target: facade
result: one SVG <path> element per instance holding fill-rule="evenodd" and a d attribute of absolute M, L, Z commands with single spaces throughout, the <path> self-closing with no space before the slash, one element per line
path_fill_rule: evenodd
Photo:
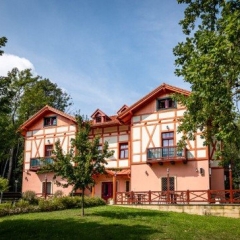
<path fill-rule="evenodd" d="M 115 116 L 108 116 L 98 108 L 91 116 L 92 120 L 91 138 L 95 136 L 100 136 L 101 143 L 109 142 L 109 149 L 114 150 L 114 154 L 111 158 L 107 159 L 108 164 L 106 165 L 107 173 L 103 175 L 96 176 L 96 185 L 89 194 L 101 197 L 106 200 L 113 197 L 116 192 L 143 191 L 166 191 L 167 189 L 176 191 L 183 190 L 195 190 L 224 189 L 224 172 L 223 168 L 219 167 L 217 161 L 213 161 L 216 147 L 216 142 L 210 147 L 203 146 L 203 140 L 200 136 L 200 132 L 196 133 L 196 140 L 187 142 L 186 148 L 181 151 L 177 149 L 177 143 L 180 139 L 183 133 L 177 133 L 177 128 L 179 124 L 179 118 L 181 118 L 186 110 L 185 107 L 173 101 L 172 94 L 177 93 L 188 96 L 190 92 L 167 84 L 163 84 L 129 107 L 125 105 L 119 110 Z M 70 140 L 75 136 L 76 130 L 76 122 L 73 117 L 48 106 L 46 106 L 23 124 L 20 129 L 25 138 L 24 165 L 22 191 L 32 190 L 40 194 L 47 193 L 52 194 L 59 189 L 54 183 L 52 178 L 53 174 L 48 173 L 47 176 L 38 172 L 40 165 L 40 158 L 44 157 L 51 161 L 51 151 L 54 147 L 54 143 L 59 139 L 62 145 L 63 149 L 68 150 L 70 146 Z M 62 189 L 65 194 L 69 194 L 72 189 Z"/>

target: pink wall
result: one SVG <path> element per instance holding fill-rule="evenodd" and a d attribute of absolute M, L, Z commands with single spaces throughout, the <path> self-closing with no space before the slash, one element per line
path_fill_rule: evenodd
<path fill-rule="evenodd" d="M 205 190 L 209 189 L 209 183 L 208 160 L 205 161 L 190 161 L 186 164 L 181 163 L 177 163 L 174 165 L 169 164 L 165 164 L 161 166 L 157 164 L 150 166 L 146 164 L 136 165 L 132 165 L 131 170 L 131 181 L 132 191 L 150 191 L 148 190 L 157 191 L 161 191 L 161 177 L 167 177 L 167 167 L 169 170 L 169 177 L 175 177 L 175 190 Z M 204 169 L 204 175 L 201 175 L 199 171 L 200 167 Z"/>
<path fill-rule="evenodd" d="M 42 182 L 46 181 L 45 180 L 45 174 L 37 174 L 34 172 L 30 172 L 23 172 L 22 192 L 24 192 L 30 190 L 35 192 L 39 195 L 43 194 L 42 193 Z M 55 184 L 54 183 L 53 177 L 53 173 L 47 173 L 46 176 L 47 176 L 47 180 L 48 182 L 52 182 L 52 193 L 54 194 L 57 190 L 61 190 L 63 191 L 65 195 L 67 195 L 71 192 L 72 188 L 72 187 L 65 188 L 59 187 Z M 58 176 L 57 180 L 63 182 Z"/>

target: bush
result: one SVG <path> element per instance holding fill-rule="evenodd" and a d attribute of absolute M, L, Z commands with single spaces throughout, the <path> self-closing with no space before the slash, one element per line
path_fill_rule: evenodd
<path fill-rule="evenodd" d="M 25 192 L 24 191 L 22 199 L 29 202 L 29 203 L 35 205 L 33 204 L 38 204 L 38 199 L 35 192 L 30 190 Z"/>
<path fill-rule="evenodd" d="M 54 196 L 55 198 L 60 197 L 62 197 L 64 194 L 62 190 L 57 190 L 54 194 Z"/>
<path fill-rule="evenodd" d="M 38 202 L 38 206 L 30 204 L 31 199 L 30 197 L 30 201 L 26 200 L 22 199 L 14 204 L 8 203 L 0 204 L 0 216 L 4 216 L 12 214 L 27 213 L 40 211 L 44 212 L 45 211 L 53 211 L 65 209 L 76 208 L 81 208 L 81 205 L 82 201 L 81 197 L 73 197 L 66 196 L 62 197 L 55 197 L 47 199 L 40 199 Z M 105 201 L 103 199 L 96 197 L 89 197 L 85 196 L 84 199 L 84 206 L 86 207 L 90 207 L 102 205 L 106 205 Z M 32 193 L 28 194 L 31 195 Z"/>
<path fill-rule="evenodd" d="M 54 202 L 54 198 L 50 199 L 46 199 L 48 200 L 42 199 L 40 200 L 38 205 L 41 212 L 42 211 L 52 211 L 61 209 L 60 206 L 56 202 L 55 200 Z"/>
<path fill-rule="evenodd" d="M 67 196 L 63 197 L 59 199 L 62 203 L 66 209 L 77 208 L 81 206 L 81 198 L 79 197 L 74 197 Z"/>
<path fill-rule="evenodd" d="M 26 208 L 29 207 L 30 204 L 29 201 L 27 201 L 22 199 L 20 200 L 19 201 L 15 203 L 15 207 L 18 207 L 22 209 L 22 208 Z"/>

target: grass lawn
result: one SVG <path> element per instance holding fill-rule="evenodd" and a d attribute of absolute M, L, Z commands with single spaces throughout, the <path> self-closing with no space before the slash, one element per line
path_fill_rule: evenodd
<path fill-rule="evenodd" d="M 235 219 L 222 217 L 204 216 L 190 215 L 182 213 L 164 212 L 159 211 L 124 208 L 113 206 L 103 206 L 85 209 L 85 216 L 81 218 L 80 209 L 58 211 L 52 212 L 34 213 L 9 216 L 0 218 L 0 240 L 26 240 L 30 239 L 37 240 L 46 240 L 44 239 L 55 240 L 67 239 L 76 240 L 112 240 L 110 239 L 123 240 L 139 239 L 148 240 L 167 239 L 186 240 L 190 239 L 205 240 L 222 239 L 226 240 L 233 239 L 239 239 L 240 235 L 240 219 Z"/>

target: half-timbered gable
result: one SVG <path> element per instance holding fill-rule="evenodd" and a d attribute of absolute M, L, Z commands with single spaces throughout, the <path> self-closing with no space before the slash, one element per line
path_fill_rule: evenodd
<path fill-rule="evenodd" d="M 25 139 L 24 156 L 23 191 L 28 190 L 34 190 L 40 194 L 44 190 L 42 185 L 48 178 L 48 186 L 50 186 L 47 192 L 52 194 L 57 188 L 52 182 L 53 180 L 53 173 L 49 173 L 44 175 L 37 172 L 43 164 L 52 162 L 52 152 L 54 148 L 56 141 L 60 141 L 63 150 L 67 152 L 70 148 L 71 144 L 71 139 L 75 137 L 76 129 L 76 122 L 75 118 L 67 114 L 60 111 L 49 106 L 45 106 L 28 120 L 20 127 L 20 130 L 23 135 Z"/>

